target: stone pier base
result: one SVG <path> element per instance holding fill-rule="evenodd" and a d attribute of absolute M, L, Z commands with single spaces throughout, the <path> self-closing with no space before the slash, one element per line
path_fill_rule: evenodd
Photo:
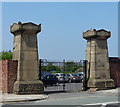
<path fill-rule="evenodd" d="M 97 88 L 97 90 L 107 89 L 114 88 L 115 87 L 113 79 L 90 79 L 88 82 L 88 87 L 93 88 Z"/>
<path fill-rule="evenodd" d="M 17 94 L 43 94 L 44 92 L 44 86 L 42 82 L 38 80 L 39 81 L 16 81 L 14 85 L 14 93 Z"/>

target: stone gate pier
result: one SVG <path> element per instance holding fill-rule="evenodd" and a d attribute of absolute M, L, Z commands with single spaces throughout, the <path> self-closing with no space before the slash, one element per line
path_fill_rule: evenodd
<path fill-rule="evenodd" d="M 108 54 L 107 39 L 111 36 L 111 32 L 104 30 L 105 29 L 98 30 L 92 29 L 94 30 L 88 30 L 85 32 L 83 32 L 83 38 L 87 40 L 87 46 L 86 55 L 86 59 L 90 64 L 90 76 L 88 82 L 88 87 L 91 88 L 97 88 L 98 90 L 101 89 L 113 88 L 114 86 L 114 82 L 110 77 L 109 61 Z M 87 66 L 89 67 L 89 63 Z"/>
<path fill-rule="evenodd" d="M 14 85 L 14 93 L 17 94 L 36 94 L 43 93 L 44 91 L 44 87 L 42 81 L 39 80 L 39 73 L 38 56 L 37 38 L 37 32 L 38 34 L 41 30 L 41 24 L 37 25 L 33 23 L 29 22 L 30 23 L 24 23 L 18 22 L 13 24 L 10 29 L 11 33 L 14 34 L 14 39 L 13 56 L 13 60 L 18 60 L 18 61 L 17 79 Z"/>

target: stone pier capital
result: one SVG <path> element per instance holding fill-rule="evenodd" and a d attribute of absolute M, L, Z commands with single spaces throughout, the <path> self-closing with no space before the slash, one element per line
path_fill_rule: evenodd
<path fill-rule="evenodd" d="M 87 40 L 88 39 L 92 38 L 105 39 L 109 39 L 107 38 L 111 37 L 111 32 L 109 31 L 107 31 L 103 29 L 98 30 L 94 29 L 90 30 L 85 31 L 87 32 L 83 32 L 83 38 Z"/>
<path fill-rule="evenodd" d="M 14 24 L 10 26 L 10 31 L 13 35 L 14 34 L 20 31 L 22 31 L 20 32 L 24 31 L 22 32 L 27 31 L 27 33 L 30 32 L 31 33 L 32 32 L 33 33 L 37 33 L 41 32 L 41 24 L 38 25 L 31 22 L 25 23 L 17 22 L 19 23 L 14 23 Z"/>

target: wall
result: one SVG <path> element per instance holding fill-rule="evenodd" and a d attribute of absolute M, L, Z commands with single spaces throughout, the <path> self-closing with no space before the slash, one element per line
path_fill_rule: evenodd
<path fill-rule="evenodd" d="M 120 87 L 120 58 L 116 57 L 109 57 L 110 67 L 110 75 L 113 80 L 114 80 L 115 84 L 116 87 Z"/>
<path fill-rule="evenodd" d="M 4 93 L 13 93 L 13 87 L 15 80 L 16 82 L 17 74 L 17 64 L 18 64 L 17 60 L 4 60 L 0 61 L 0 66 L 1 64 L 0 69 L 0 76 L 2 76 L 2 78 L 0 78 L 1 79 L 0 82 L 0 91 L 2 91 Z"/>

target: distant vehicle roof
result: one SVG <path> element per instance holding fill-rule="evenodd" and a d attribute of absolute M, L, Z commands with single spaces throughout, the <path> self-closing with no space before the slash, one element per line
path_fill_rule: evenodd
<path fill-rule="evenodd" d="M 84 72 L 78 72 L 78 74 L 84 74 Z"/>
<path fill-rule="evenodd" d="M 46 71 L 41 72 L 42 75 L 51 75 L 51 73 Z"/>

